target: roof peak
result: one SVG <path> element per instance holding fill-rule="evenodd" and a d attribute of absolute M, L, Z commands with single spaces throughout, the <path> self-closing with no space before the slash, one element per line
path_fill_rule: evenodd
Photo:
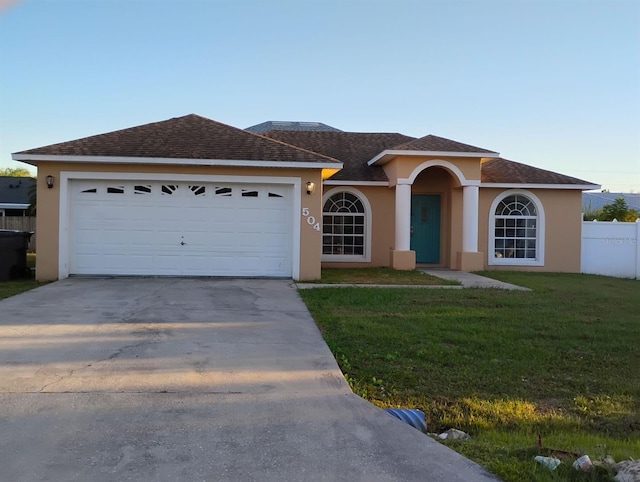
<path fill-rule="evenodd" d="M 458 152 L 481 153 L 494 154 L 490 157 L 497 157 L 497 152 L 456 141 L 443 137 L 432 134 L 429 134 L 422 137 L 394 147 L 394 150 L 423 151 L 450 152 Z"/>
<path fill-rule="evenodd" d="M 327 156 L 263 136 L 192 113 L 186 115 L 68 141 L 19 152 L 13 154 L 13 159 L 26 161 L 41 160 L 30 157 L 43 155 L 54 156 L 105 157 L 133 158 L 224 160 L 289 162 L 338 163 L 338 161 Z"/>

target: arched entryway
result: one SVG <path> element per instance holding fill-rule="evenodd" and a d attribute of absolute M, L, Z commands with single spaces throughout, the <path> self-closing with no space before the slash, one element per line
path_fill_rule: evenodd
<path fill-rule="evenodd" d="M 452 212 L 460 212 L 462 199 L 459 180 L 450 171 L 441 166 L 432 166 L 425 169 L 417 175 L 411 187 L 411 222 L 410 249 L 415 252 L 416 264 L 427 264 L 439 266 L 451 266 L 452 220 Z"/>
<path fill-rule="evenodd" d="M 398 269 L 412 269 L 417 264 L 424 263 L 449 267 L 464 270 L 477 270 L 483 267 L 482 253 L 478 253 L 478 233 L 479 179 L 467 179 L 460 168 L 453 162 L 440 159 L 431 159 L 423 162 L 416 166 L 406 178 L 397 177 L 395 188 L 396 201 L 395 246 L 391 253 L 391 265 Z M 430 224 L 424 232 L 416 233 L 420 223 Z M 434 246 L 439 239 L 440 246 Z M 439 212 L 440 220 L 436 219 Z"/>

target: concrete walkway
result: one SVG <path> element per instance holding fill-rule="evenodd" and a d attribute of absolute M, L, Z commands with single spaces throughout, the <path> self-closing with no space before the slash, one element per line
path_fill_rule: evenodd
<path fill-rule="evenodd" d="M 466 288 L 490 288 L 512 290 L 530 291 L 529 288 L 523 287 L 500 281 L 485 277 L 472 273 L 444 268 L 417 268 L 428 274 L 442 279 L 458 281 Z"/>
<path fill-rule="evenodd" d="M 137 279 L 75 279 L 61 281 L 0 301 L 0 479 L 10 481 L 249 481 L 484 481 L 496 479 L 474 463 L 353 394 L 291 282 L 279 280 L 205 280 L 159 278 Z"/>

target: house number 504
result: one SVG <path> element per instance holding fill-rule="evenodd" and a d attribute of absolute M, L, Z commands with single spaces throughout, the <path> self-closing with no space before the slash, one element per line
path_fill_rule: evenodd
<path fill-rule="evenodd" d="M 313 227 L 314 230 L 319 231 L 320 231 L 320 223 L 316 221 L 315 217 L 311 216 L 310 213 L 309 208 L 305 207 L 303 208 L 302 209 L 302 215 L 307 218 L 306 219 L 307 224 Z"/>

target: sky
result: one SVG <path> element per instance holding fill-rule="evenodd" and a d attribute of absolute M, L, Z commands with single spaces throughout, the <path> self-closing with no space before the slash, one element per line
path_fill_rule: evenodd
<path fill-rule="evenodd" d="M 133 0 L 0 0 L 0 167 L 33 167 L 13 161 L 10 153 L 194 113 L 243 129 L 268 120 L 317 121 L 348 131 L 369 132 L 397 132 L 417 137 L 433 134 L 498 152 L 505 158 L 583 179 L 615 192 L 640 192 L 640 2 L 631 0 Z"/>

